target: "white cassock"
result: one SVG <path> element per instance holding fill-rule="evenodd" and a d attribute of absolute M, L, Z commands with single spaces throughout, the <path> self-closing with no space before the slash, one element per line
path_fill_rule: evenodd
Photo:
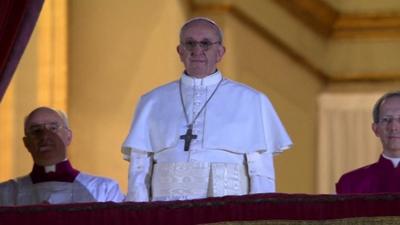
<path fill-rule="evenodd" d="M 127 200 L 134 201 L 179 200 L 239 194 L 275 192 L 275 175 L 273 161 L 273 155 L 290 147 L 292 143 L 268 98 L 263 94 L 243 84 L 224 78 L 219 71 L 200 80 L 183 74 L 181 78 L 183 100 L 190 124 L 223 78 L 217 90 L 193 124 L 193 134 L 198 136 L 190 142 L 190 151 L 184 151 L 184 140 L 180 137 L 187 132 L 187 123 L 180 98 L 179 81 L 175 81 L 155 89 L 142 97 L 137 107 L 135 116 L 129 133 L 122 147 L 122 151 L 126 160 L 130 161 Z"/>
<path fill-rule="evenodd" d="M 120 202 L 124 201 L 125 196 L 120 191 L 118 183 L 111 179 L 102 177 L 94 176 L 82 172 L 78 174 L 73 182 L 65 182 L 53 181 L 34 183 L 29 175 L 23 176 L 6 182 L 0 183 L 0 206 L 14 206 L 40 204 L 46 203 L 53 204 L 63 204 L 89 202 L 108 202 L 106 201 Z"/>

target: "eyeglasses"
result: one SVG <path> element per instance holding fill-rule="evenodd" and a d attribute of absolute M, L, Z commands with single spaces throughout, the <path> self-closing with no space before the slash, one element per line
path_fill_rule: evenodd
<path fill-rule="evenodd" d="M 57 123 L 45 123 L 43 124 L 35 124 L 29 127 L 26 132 L 28 136 L 38 136 L 43 134 L 45 130 L 47 130 L 52 132 L 56 132 L 60 129 L 65 127 L 64 126 Z"/>
<path fill-rule="evenodd" d="M 380 124 L 385 125 L 391 124 L 395 121 L 398 121 L 396 122 L 400 123 L 400 117 L 384 117 L 380 119 L 379 122 Z"/>
<path fill-rule="evenodd" d="M 186 50 L 191 51 L 193 51 L 197 45 L 198 46 L 203 50 L 206 51 L 213 45 L 216 44 L 221 44 L 221 42 L 220 41 L 212 42 L 208 40 L 204 40 L 199 42 L 198 41 L 188 40 L 190 41 L 182 42 L 182 44 Z"/>

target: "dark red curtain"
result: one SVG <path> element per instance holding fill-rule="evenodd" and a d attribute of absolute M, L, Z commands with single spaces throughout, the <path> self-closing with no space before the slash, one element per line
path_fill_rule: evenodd
<path fill-rule="evenodd" d="M 0 102 L 9 84 L 30 37 L 37 20 L 43 4 L 43 0 L 0 0 Z"/>
<path fill-rule="evenodd" d="M 295 194 L 264 194 L 241 196 L 232 196 L 186 201 L 139 203 L 128 202 L 124 203 L 92 203 L 57 205 L 45 205 L 10 207 L 0 207 L 0 225 L 30 225 L 34 224 L 47 225 L 108 225 L 112 224 L 125 225 L 186 225 L 205 224 L 232 221 L 270 221 L 261 224 L 300 225 L 311 224 L 333 224 L 337 225 L 358 224 L 400 224 L 400 194 L 391 194 L 352 195 L 317 195 Z M 249 222 L 244 224 L 255 224 Z"/>

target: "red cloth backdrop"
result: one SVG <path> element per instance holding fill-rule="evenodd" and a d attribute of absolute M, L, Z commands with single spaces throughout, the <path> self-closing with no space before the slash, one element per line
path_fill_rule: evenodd
<path fill-rule="evenodd" d="M 44 0 L 0 0 L 0 102 L 3 97 L 6 90 L 9 84 L 30 37 L 39 15 Z"/>
<path fill-rule="evenodd" d="M 112 224 L 127 225 L 181 225 L 204 224 L 231 221 L 269 221 L 273 223 L 256 223 L 260 224 L 307 224 L 307 221 L 313 221 L 315 225 L 322 221 L 329 222 L 321 224 L 355 224 L 353 219 L 379 221 L 372 223 L 361 222 L 356 224 L 384 224 L 384 220 L 391 220 L 391 224 L 400 224 L 400 194 L 354 195 L 316 195 L 294 194 L 257 194 L 259 195 L 233 196 L 186 201 L 142 203 L 127 202 L 123 203 L 92 203 L 61 205 L 46 205 L 11 207 L 0 207 L 0 225 L 12 224 L 25 225 L 23 224 L 58 225 L 70 224 L 77 225 L 108 225 Z"/>

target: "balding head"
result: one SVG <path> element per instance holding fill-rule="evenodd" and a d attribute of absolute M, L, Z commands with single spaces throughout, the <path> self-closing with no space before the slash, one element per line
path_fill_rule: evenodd
<path fill-rule="evenodd" d="M 48 120 L 56 120 L 60 122 L 63 126 L 69 128 L 69 124 L 68 119 L 65 113 L 59 110 L 54 109 L 49 107 L 39 107 L 35 109 L 26 116 L 24 122 L 24 131 L 26 135 L 26 130 L 28 126 L 29 125 L 27 124 L 31 122 L 31 118 L 35 118 L 36 113 L 37 114 L 41 115 L 46 114 L 48 115 L 53 114 L 53 116 L 43 116 Z"/>
<path fill-rule="evenodd" d="M 23 140 L 26 147 L 31 154 L 35 163 L 39 165 L 51 165 L 63 161 L 66 157 L 66 147 L 70 144 L 72 137 L 72 132 L 68 127 L 68 123 L 65 115 L 59 111 L 48 107 L 39 107 L 34 110 L 26 117 L 24 125 L 25 136 Z"/>

